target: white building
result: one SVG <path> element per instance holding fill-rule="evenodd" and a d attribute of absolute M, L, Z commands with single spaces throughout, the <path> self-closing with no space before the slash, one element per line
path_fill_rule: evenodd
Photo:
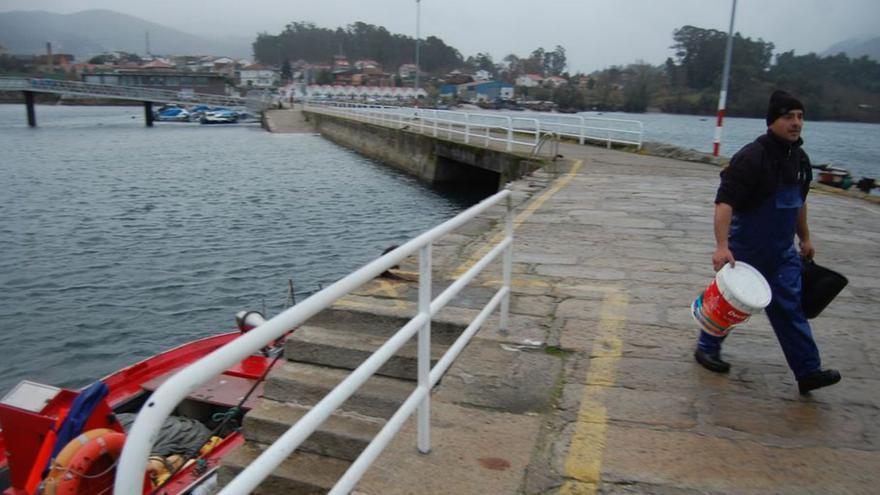
<path fill-rule="evenodd" d="M 240 86 L 250 88 L 272 88 L 278 86 L 280 82 L 280 76 L 279 72 L 269 67 L 258 64 L 254 64 L 241 69 L 240 74 Z"/>
<path fill-rule="evenodd" d="M 537 87 L 543 85 L 544 78 L 537 74 L 527 74 L 518 76 L 515 82 L 516 86 L 533 87 Z"/>
<path fill-rule="evenodd" d="M 406 79 L 407 78 L 414 78 L 418 70 L 417 66 L 414 64 L 404 64 L 399 67 L 398 71 L 398 75 L 402 78 Z"/>
<path fill-rule="evenodd" d="M 553 76 L 546 78 L 544 82 L 548 85 L 555 88 L 564 85 L 568 84 L 568 81 L 564 78 L 557 76 Z"/>
<path fill-rule="evenodd" d="M 420 87 L 417 91 L 411 87 L 388 87 L 366 86 L 318 85 L 308 85 L 306 92 L 306 96 L 310 98 L 341 100 L 359 100 L 363 101 L 376 100 L 396 100 L 401 101 L 427 97 L 426 91 Z"/>
<path fill-rule="evenodd" d="M 482 69 L 475 71 L 473 78 L 477 81 L 488 81 L 492 80 L 492 75 L 486 70 Z"/>

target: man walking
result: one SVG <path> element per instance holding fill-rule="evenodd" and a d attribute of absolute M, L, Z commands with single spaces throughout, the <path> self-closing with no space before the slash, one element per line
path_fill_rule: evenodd
<path fill-rule="evenodd" d="M 803 126 L 804 106 L 797 98 L 783 91 L 775 91 L 770 98 L 766 120 L 768 131 L 733 155 L 729 166 L 721 172 L 721 183 L 715 198 L 714 226 L 716 246 L 712 259 L 714 270 L 719 271 L 726 262 L 734 266 L 737 260 L 746 262 L 758 269 L 771 285 L 772 299 L 766 312 L 789 365 L 797 380 L 800 394 L 840 382 L 841 376 L 837 370 L 822 370 L 818 349 L 801 306 L 801 261 L 794 246 L 795 234 L 799 240 L 800 256 L 812 259 L 814 252 L 807 223 L 807 206 L 805 202 L 812 176 L 809 158 L 802 148 L 801 131 Z M 724 339 L 701 331 L 695 355 L 696 360 L 707 369 L 721 373 L 729 372 L 730 364 L 721 358 L 721 344 Z"/>

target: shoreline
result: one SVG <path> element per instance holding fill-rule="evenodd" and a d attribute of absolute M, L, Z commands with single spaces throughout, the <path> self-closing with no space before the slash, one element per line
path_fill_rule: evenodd
<path fill-rule="evenodd" d="M 701 152 L 693 149 L 674 145 L 647 141 L 643 143 L 642 149 L 636 153 L 645 155 L 713 165 L 723 168 L 729 163 L 730 157 L 720 156 L 716 157 L 708 153 Z M 810 189 L 824 193 L 835 194 L 860 199 L 880 205 L 880 189 L 877 194 L 865 193 L 853 187 L 846 190 L 820 183 L 814 179 L 810 185 Z"/>
<path fill-rule="evenodd" d="M 651 141 L 644 141 L 641 150 L 632 152 L 643 155 L 675 159 L 689 162 L 700 163 L 723 167 L 729 163 L 730 157 L 723 156 L 715 157 L 709 153 L 703 152 L 690 148 L 673 144 Z M 141 102 L 124 103 L 119 100 L 103 100 L 95 99 L 84 101 L 80 99 L 74 100 L 67 100 L 60 98 L 37 100 L 38 104 L 75 107 L 75 106 L 90 107 L 102 106 L 123 107 L 139 106 Z M 854 188 L 844 190 L 819 183 L 814 180 L 811 184 L 811 189 L 833 194 L 838 194 L 868 201 L 880 205 L 880 188 L 876 194 L 862 192 Z M 0 91 L 0 104 L 21 105 L 23 101 L 14 101 L 3 97 L 13 92 Z M 663 114 L 667 115 L 686 115 L 684 114 Z"/>

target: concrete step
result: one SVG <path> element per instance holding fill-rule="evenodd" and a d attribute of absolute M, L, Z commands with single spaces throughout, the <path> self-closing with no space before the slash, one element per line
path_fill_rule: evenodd
<path fill-rule="evenodd" d="M 385 424 L 384 420 L 346 413 L 337 413 L 330 416 L 298 449 L 304 451 L 350 461 L 354 461 Z M 283 403 L 264 398 L 258 406 L 248 412 L 244 419 L 243 433 L 248 442 L 271 444 L 307 413 L 311 408 L 291 403 Z"/>
<path fill-rule="evenodd" d="M 311 326 L 304 326 L 299 328 L 287 339 L 285 347 L 285 358 L 289 361 L 293 361 L 353 370 L 363 362 L 387 341 L 386 337 L 343 330 Z M 377 373 L 379 375 L 417 381 L 418 358 L 418 336 L 414 335 Z M 431 343 L 431 365 L 433 366 L 448 348 L 445 344 Z"/>
<path fill-rule="evenodd" d="M 340 369 L 295 362 L 286 362 L 274 368 L 267 378 L 263 396 L 268 399 L 283 402 L 293 402 L 308 406 L 313 406 L 327 395 L 333 388 L 350 374 L 350 370 Z M 414 382 L 383 376 L 373 376 L 362 385 L 359 390 L 342 405 L 341 410 L 365 415 L 371 417 L 388 419 L 415 388 Z"/>
<path fill-rule="evenodd" d="M 251 493 L 257 495 L 309 495 L 326 494 L 350 466 L 351 462 L 310 453 L 296 451 L 287 459 Z M 223 458 L 221 466 L 218 472 L 220 487 L 225 486 L 239 473 L 261 454 L 265 446 L 248 441 L 235 449 Z"/>
<path fill-rule="evenodd" d="M 364 304 L 364 308 L 359 308 L 335 306 L 322 311 L 308 320 L 305 325 L 346 330 L 360 334 L 387 337 L 392 336 L 416 314 L 415 305 L 408 305 L 405 309 L 383 306 L 380 301 L 375 304 L 368 302 Z M 467 321 L 436 318 L 431 324 L 432 342 L 449 345 L 454 342 L 467 325 Z M 370 298 L 361 298 L 369 301 Z"/>

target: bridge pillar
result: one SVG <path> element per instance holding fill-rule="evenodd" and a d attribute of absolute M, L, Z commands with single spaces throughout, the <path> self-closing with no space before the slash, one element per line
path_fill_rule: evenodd
<path fill-rule="evenodd" d="M 23 95 L 24 94 L 27 113 L 28 125 L 31 127 L 36 127 L 35 104 L 35 97 L 34 92 L 30 91 L 23 91 Z"/>
<path fill-rule="evenodd" d="M 147 127 L 153 127 L 153 119 L 152 102 L 148 101 L 144 101 L 145 122 Z"/>

